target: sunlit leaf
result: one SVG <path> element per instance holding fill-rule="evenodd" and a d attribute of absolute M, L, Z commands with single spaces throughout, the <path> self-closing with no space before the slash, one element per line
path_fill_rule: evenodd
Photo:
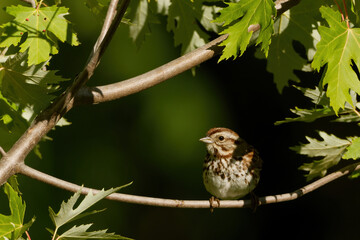
<path fill-rule="evenodd" d="M 44 68 L 45 64 L 28 66 L 26 63 L 27 54 L 21 53 L 13 57 L 8 59 L 3 65 L 2 69 L 0 71 L 0 89 L 3 96 L 15 103 L 21 104 L 25 106 L 33 106 L 36 112 L 45 108 L 55 96 L 50 94 L 58 89 L 58 83 L 66 80 L 55 74 L 55 71 L 46 71 Z"/>
<path fill-rule="evenodd" d="M 128 186 L 129 184 L 116 188 L 112 188 L 108 190 L 101 190 L 95 195 L 90 191 L 75 209 L 74 206 L 78 200 L 80 195 L 80 191 L 76 192 L 67 202 L 62 202 L 59 212 L 56 214 L 50 206 L 49 209 L 50 216 L 57 229 L 66 223 L 67 223 L 76 219 L 89 215 L 88 213 L 82 213 L 92 206 L 107 196 L 119 190 L 124 187 Z"/>
<path fill-rule="evenodd" d="M 319 71 L 322 66 L 326 65 L 326 69 L 323 74 L 322 85 L 327 86 L 326 93 L 330 100 L 330 104 L 336 113 L 338 113 L 339 109 L 344 108 L 345 102 L 352 104 L 350 89 L 354 91 L 358 94 L 360 93 L 360 83 L 356 73 L 352 68 L 352 60 L 358 66 L 360 66 L 360 54 L 358 50 L 360 47 L 360 28 L 348 28 L 346 21 L 341 21 L 341 15 L 339 12 L 327 7 L 322 6 L 320 9 L 322 16 L 328 23 L 329 27 L 320 26 L 319 31 L 321 36 L 321 40 L 317 45 L 317 49 L 312 66 Z"/>
<path fill-rule="evenodd" d="M 315 18 L 318 14 L 318 10 L 321 4 L 323 4 L 322 1 L 302 0 L 300 3 L 284 13 L 276 19 L 274 26 L 275 34 L 272 38 L 267 61 L 267 70 L 274 74 L 274 81 L 279 92 L 282 92 L 283 88 L 288 85 L 289 80 L 300 82 L 300 80 L 294 72 L 295 70 L 302 71 L 307 71 L 311 70 L 308 62 L 312 60 L 316 44 L 321 39 L 317 31 L 318 22 Z M 295 50 L 294 45 L 294 41 L 299 42 L 305 48 L 306 58 L 302 57 Z"/>
<path fill-rule="evenodd" d="M 309 143 L 298 146 L 292 147 L 291 149 L 302 155 L 306 155 L 310 157 L 320 157 L 320 160 L 315 160 L 311 163 L 306 163 L 302 165 L 299 169 L 303 170 L 308 172 L 307 176 L 307 180 L 310 180 L 316 177 L 320 177 L 324 176 L 329 168 L 337 164 L 341 159 L 347 147 L 351 145 L 351 141 L 346 139 L 341 139 L 333 135 L 328 135 L 327 133 L 320 131 L 319 134 L 322 140 L 313 139 L 315 138 L 306 137 Z"/>
<path fill-rule="evenodd" d="M 251 25 L 258 24 L 260 25 L 259 35 L 255 44 L 262 44 L 261 50 L 267 55 L 271 41 L 271 36 L 273 32 L 273 26 L 274 22 L 272 18 L 276 16 L 276 10 L 273 1 L 269 0 L 242 0 L 236 3 L 226 3 L 229 5 L 220 11 L 221 15 L 215 21 L 219 23 L 223 23 L 223 27 L 229 27 L 220 33 L 223 34 L 229 34 L 228 38 L 223 42 L 220 45 L 225 47 L 219 61 L 233 57 L 235 59 L 238 55 L 242 55 L 246 49 L 250 41 L 253 32 L 247 30 Z"/>
<path fill-rule="evenodd" d="M 57 41 L 65 42 L 65 41 L 74 46 L 78 45 L 79 43 L 76 35 L 71 28 L 69 22 L 63 17 L 68 14 L 68 8 L 55 6 L 38 8 L 27 7 L 20 5 L 17 6 L 11 6 L 6 8 L 7 13 L 15 17 L 12 21 L 2 25 L 3 31 L 2 35 L 0 38 L 0 47 L 9 47 L 12 45 L 16 46 L 23 40 L 23 41 L 20 45 L 20 51 L 24 52 L 28 50 L 28 65 L 34 65 L 47 61 L 51 54 L 57 54 L 58 52 Z"/>
<path fill-rule="evenodd" d="M 356 138 L 351 139 L 351 145 L 345 150 L 347 150 L 343 157 L 345 159 L 355 159 L 355 160 L 360 158 L 360 137 L 356 137 Z"/>
<path fill-rule="evenodd" d="M 4 191 L 7 196 L 9 201 L 9 205 L 11 214 L 7 215 L 0 214 L 0 239 L 17 239 L 21 237 L 26 230 L 28 230 L 35 220 L 35 218 L 33 218 L 28 222 L 24 224 L 23 222 L 25 213 L 26 205 L 22 200 L 18 193 L 6 182 L 4 185 Z"/>
<path fill-rule="evenodd" d="M 211 22 L 212 18 L 211 10 L 216 11 L 216 8 L 213 8 L 205 10 L 206 7 L 201 4 L 205 1 L 204 0 L 190 1 L 186 0 L 184 1 L 172 0 L 169 8 L 168 15 L 167 30 L 173 32 L 174 36 L 175 46 L 181 45 L 181 52 L 184 53 L 191 51 L 207 43 L 209 36 L 200 26 L 198 22 L 206 23 L 206 28 L 208 29 L 212 28 L 215 29 L 217 24 Z"/>

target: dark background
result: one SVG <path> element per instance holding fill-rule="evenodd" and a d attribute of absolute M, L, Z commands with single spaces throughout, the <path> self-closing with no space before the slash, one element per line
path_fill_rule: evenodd
<path fill-rule="evenodd" d="M 257 195 L 262 196 L 290 192 L 306 184 L 304 173 L 296 169 L 307 159 L 292 152 L 289 147 L 305 141 L 304 135 L 316 136 L 315 129 L 329 130 L 341 137 L 359 134 L 356 125 L 343 124 L 320 121 L 310 124 L 298 123 L 274 126 L 274 122 L 291 116 L 288 108 L 296 106 L 306 106 L 305 98 L 294 88 L 285 88 L 281 96 L 277 91 L 271 75 L 266 72 L 266 61 L 253 58 L 255 48 L 250 48 L 243 56 L 235 61 L 217 62 L 217 57 L 197 67 L 195 77 L 189 71 L 145 91 L 114 101 L 97 105 L 76 107 L 65 116 L 73 124 L 67 127 L 58 127 L 47 135 L 54 140 L 41 143 L 42 160 L 31 154 L 25 161 L 28 165 L 62 179 L 94 188 L 107 188 L 119 186 L 133 181 L 132 185 L 122 190 L 123 193 L 155 197 L 179 199 L 206 199 L 210 197 L 202 185 L 202 164 L 205 153 L 205 145 L 198 141 L 212 127 L 228 127 L 238 132 L 240 136 L 258 149 L 264 161 L 260 184 L 256 190 Z M 354 239 L 358 234 L 360 204 L 359 179 L 353 180 L 343 178 L 327 185 L 295 201 L 261 206 L 254 213 L 249 209 L 216 209 L 212 215 L 208 209 L 175 209 L 135 205 L 104 200 L 96 205 L 95 209 L 107 208 L 106 212 L 84 219 L 81 223 L 95 222 L 93 230 L 107 228 L 111 231 L 136 239 L 267 239 L 271 237 L 291 239 Z M 89 85 L 96 86 L 121 81 L 148 71 L 178 57 L 180 49 L 173 47 L 173 35 L 166 31 L 165 19 L 161 19 L 163 24 L 152 26 L 152 34 L 140 49 L 130 41 L 126 24 L 121 25 Z M 70 7 L 71 15 L 66 18 L 73 22 L 82 45 L 72 48 L 65 44 L 60 44 L 60 54 L 54 56 L 50 68 L 60 69 L 59 74 L 72 78 L 81 71 L 102 25 L 80 1 L 63 0 L 64 5 Z M 53 226 L 47 212 L 50 205 L 57 212 L 62 201 L 71 197 L 70 193 L 20 175 L 20 187 L 27 205 L 26 221 L 34 215 L 38 218 L 30 230 L 32 239 L 50 239 L 50 235 L 44 228 Z M 317 83 L 318 75 L 313 73 L 302 74 L 303 86 L 312 86 Z M 1 212 L 8 212 L 6 198 L 1 194 Z M 1 0 L 5 5 L 9 3 L 17 4 L 21 1 Z"/>

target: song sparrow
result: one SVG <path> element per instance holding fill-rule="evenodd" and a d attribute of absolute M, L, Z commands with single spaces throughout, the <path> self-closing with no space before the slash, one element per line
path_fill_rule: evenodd
<path fill-rule="evenodd" d="M 207 153 L 203 167 L 203 181 L 207 191 L 217 198 L 222 199 L 237 199 L 242 197 L 253 191 L 259 181 L 260 176 L 260 172 L 262 165 L 262 161 L 257 151 L 238 136 L 238 134 L 231 130 L 226 128 L 212 128 L 207 132 L 207 136 L 199 140 L 207 144 Z M 211 208 L 212 206 L 212 200 L 210 199 Z"/>

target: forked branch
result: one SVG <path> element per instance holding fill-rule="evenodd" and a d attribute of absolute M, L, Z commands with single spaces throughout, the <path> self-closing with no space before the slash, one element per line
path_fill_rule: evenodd
<path fill-rule="evenodd" d="M 25 158 L 28 154 L 45 135 L 51 130 L 67 111 L 68 111 L 72 108 L 68 106 L 80 88 L 90 79 L 99 63 L 102 56 L 124 15 L 130 0 L 122 0 L 120 4 L 118 4 L 119 0 L 111 0 L 106 18 L 100 35 L 91 53 L 87 64 L 69 88 L 60 96 L 46 109 L 37 116 L 31 125 L 0 161 L 0 185 L 7 181 L 9 177 L 16 173 L 17 167 L 23 163 Z"/>
<path fill-rule="evenodd" d="M 297 199 L 331 182 L 356 170 L 360 170 L 360 162 L 358 162 L 347 166 L 320 179 L 294 191 L 289 193 L 265 196 L 259 198 L 259 205 L 283 202 Z M 180 200 L 157 198 L 148 197 L 117 193 L 116 193 L 108 196 L 107 199 L 122 202 L 160 207 L 181 208 L 210 208 L 210 204 L 208 200 Z M 73 192 L 78 192 L 81 188 L 82 194 L 86 194 L 91 190 L 96 194 L 99 190 L 82 187 L 78 185 L 54 177 L 34 169 L 24 164 L 19 169 L 19 173 L 35 179 L 42 182 Z M 251 207 L 252 203 L 251 200 L 220 200 L 220 207 L 216 201 L 211 206 L 215 208 L 238 208 Z"/>
<path fill-rule="evenodd" d="M 204 62 L 210 59 L 221 52 L 223 48 L 218 46 L 222 42 L 229 36 L 227 34 L 219 37 L 199 48 L 153 70 L 130 79 L 103 86 L 93 87 L 89 87 L 85 86 L 80 89 L 76 95 L 73 101 L 69 103 L 69 107 L 82 104 L 95 104 L 114 100 L 133 94 L 151 87 L 171 78 Z M 275 6 L 278 15 L 279 15 L 298 4 L 301 0 L 275 0 Z M 248 31 L 257 31 L 260 29 L 260 25 L 257 24 L 249 26 Z"/>

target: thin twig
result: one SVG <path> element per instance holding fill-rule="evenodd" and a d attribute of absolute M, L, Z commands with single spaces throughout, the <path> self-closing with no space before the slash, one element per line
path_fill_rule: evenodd
<path fill-rule="evenodd" d="M 151 87 L 171 78 L 198 65 L 201 63 L 210 59 L 217 54 L 221 52 L 222 48 L 217 46 L 229 36 L 227 35 L 223 35 L 203 46 L 170 62 L 148 72 L 133 78 L 104 86 L 94 87 L 82 87 L 77 94 L 72 104 L 76 105 L 83 104 L 92 104 L 110 101 L 117 99 L 133 94 Z"/>
<path fill-rule="evenodd" d="M 78 92 L 73 102 L 68 103 L 70 108 L 74 105 L 89 104 L 95 104 L 114 100 L 133 94 L 151 87 L 171 78 L 204 62 L 221 53 L 223 48 L 217 46 L 229 36 L 226 34 L 217 38 L 203 46 L 191 52 L 153 70 L 133 78 L 104 86 L 92 87 L 83 86 Z M 277 14 L 279 15 L 298 4 L 301 0 L 278 0 L 274 3 L 277 10 Z M 257 24 L 249 26 L 248 31 L 256 31 L 260 29 L 260 25 Z"/>
<path fill-rule="evenodd" d="M 259 204 L 262 205 L 294 200 L 299 198 L 331 182 L 356 170 L 360 170 L 360 162 L 358 162 L 347 166 L 320 179 L 309 184 L 292 192 L 288 193 L 259 197 Z M 183 208 L 210 208 L 210 204 L 208 200 L 180 200 L 157 198 L 116 193 L 108 195 L 107 199 L 122 202 L 160 207 Z M 22 174 L 37 180 L 72 192 L 76 192 L 80 190 L 82 194 L 87 194 L 91 191 L 96 194 L 99 190 L 82 187 L 73 183 L 62 180 L 39 171 L 21 163 L 19 166 L 18 172 Z M 217 202 L 214 202 L 212 207 L 221 208 L 236 208 L 251 207 L 252 203 L 251 200 L 220 200 L 220 207 Z"/>
<path fill-rule="evenodd" d="M 94 53 L 99 47 L 101 42 L 103 42 L 105 36 L 107 32 L 108 32 L 112 22 L 113 22 L 114 18 L 115 17 L 117 12 L 118 0 L 116 0 L 110 2 L 104 22 L 103 27 L 99 36 L 94 46 Z"/>
<path fill-rule="evenodd" d="M 359 111 L 356 110 L 356 108 L 352 108 L 352 109 L 355 113 L 356 114 L 360 117 L 360 115 Z"/>
<path fill-rule="evenodd" d="M 281 15 L 283 13 L 292 7 L 293 7 L 298 4 L 299 4 L 301 0 L 278 0 L 274 2 L 277 16 Z M 255 32 L 259 30 L 260 30 L 261 26 L 258 24 L 253 24 L 248 27 L 248 32 Z M 274 18 L 276 17 L 274 16 L 273 16 Z"/>

